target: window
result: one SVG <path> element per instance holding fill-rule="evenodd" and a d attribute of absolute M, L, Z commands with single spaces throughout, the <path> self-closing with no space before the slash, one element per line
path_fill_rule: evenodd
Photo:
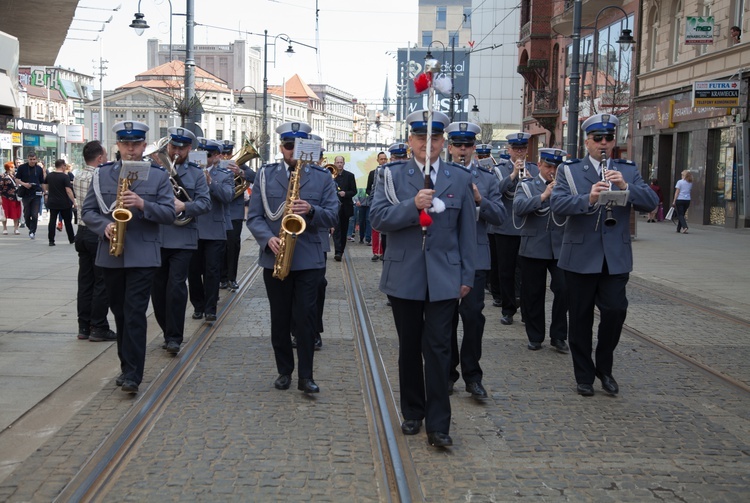
<path fill-rule="evenodd" d="M 166 137 L 168 133 L 167 130 L 169 128 L 164 127 L 160 127 L 159 136 L 161 138 L 162 138 Z"/>
<path fill-rule="evenodd" d="M 422 47 L 428 47 L 432 44 L 433 38 L 433 32 L 431 31 L 423 31 L 422 34 L 422 44 L 421 42 Z"/>
<path fill-rule="evenodd" d="M 743 26 L 744 4 L 744 0 L 734 0 L 733 18 L 734 20 L 733 25 L 739 26 L 742 30 Z"/>
<path fill-rule="evenodd" d="M 463 21 L 462 28 L 466 29 L 470 29 L 471 27 L 471 15 L 472 11 L 471 7 L 464 7 L 463 14 Z"/>
<path fill-rule="evenodd" d="M 220 129 L 216 131 L 216 140 L 219 141 L 223 141 L 223 130 L 220 130 Z"/>
<path fill-rule="evenodd" d="M 436 12 L 436 29 L 445 29 L 446 27 L 447 11 L 447 7 L 437 7 Z"/>
<path fill-rule="evenodd" d="M 459 32 L 457 31 L 452 31 L 451 33 L 450 31 L 449 42 L 449 47 L 458 47 L 459 45 Z"/>
<path fill-rule="evenodd" d="M 708 17 L 712 16 L 712 7 L 710 3 L 705 3 L 702 10 L 702 17 Z M 702 44 L 698 46 L 698 55 L 703 55 L 708 52 L 709 44 Z"/>
<path fill-rule="evenodd" d="M 682 0 L 675 0 L 675 8 L 673 12 L 673 28 L 671 50 L 672 48 L 671 61 L 673 64 L 679 62 L 679 57 L 681 42 L 682 20 Z"/>

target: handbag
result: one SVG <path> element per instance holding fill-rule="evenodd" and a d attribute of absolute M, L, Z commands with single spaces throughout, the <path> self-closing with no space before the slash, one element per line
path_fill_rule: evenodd
<path fill-rule="evenodd" d="M 675 208 L 671 206 L 665 218 L 668 220 L 674 220 L 675 218 Z"/>
<path fill-rule="evenodd" d="M 662 202 L 661 204 L 660 202 L 658 208 L 657 213 L 656 220 L 660 222 L 664 220 L 664 210 Z"/>

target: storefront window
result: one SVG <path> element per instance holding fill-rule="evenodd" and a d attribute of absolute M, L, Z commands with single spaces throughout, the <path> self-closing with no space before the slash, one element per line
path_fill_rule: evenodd
<path fill-rule="evenodd" d="M 713 130 L 709 131 L 709 136 L 714 136 L 719 140 L 708 144 L 713 143 L 715 149 L 713 157 L 716 161 L 715 166 L 709 166 L 708 186 L 709 224 L 716 225 L 724 226 L 726 220 L 725 209 L 726 193 L 726 175 L 729 168 L 729 173 L 733 172 L 735 157 L 735 128 L 724 128 L 719 130 Z"/>

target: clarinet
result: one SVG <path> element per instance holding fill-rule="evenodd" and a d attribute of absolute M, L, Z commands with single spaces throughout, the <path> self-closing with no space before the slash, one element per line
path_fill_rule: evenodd
<path fill-rule="evenodd" d="M 610 227 L 615 226 L 617 222 L 613 215 L 612 202 L 610 202 L 605 205 L 606 210 L 604 224 L 605 226 Z M 601 171 L 602 181 L 608 183 L 610 187 L 606 190 L 611 190 L 612 185 L 613 184 L 606 179 L 607 165 L 607 160 L 606 151 L 602 150 L 601 163 Z"/>

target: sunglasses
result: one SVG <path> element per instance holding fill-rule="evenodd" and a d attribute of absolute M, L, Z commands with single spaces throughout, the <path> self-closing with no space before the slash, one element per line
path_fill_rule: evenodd
<path fill-rule="evenodd" d="M 453 142 L 452 144 L 453 146 L 458 148 L 463 147 L 469 148 L 474 146 L 476 144 L 473 142 Z"/>
<path fill-rule="evenodd" d="M 284 142 L 283 144 L 282 142 L 282 147 L 287 150 L 293 150 L 295 145 L 295 143 L 293 142 Z"/>
<path fill-rule="evenodd" d="M 604 139 L 608 142 L 610 142 L 614 140 L 614 134 L 608 134 L 604 135 L 598 134 L 596 134 L 591 137 L 594 142 L 598 143 L 602 141 L 602 139 Z"/>

